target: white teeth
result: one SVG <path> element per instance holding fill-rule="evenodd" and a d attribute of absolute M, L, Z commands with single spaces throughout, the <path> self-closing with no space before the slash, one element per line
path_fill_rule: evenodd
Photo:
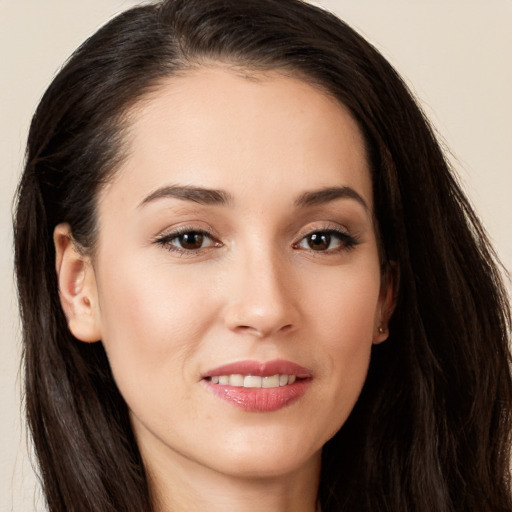
<path fill-rule="evenodd" d="M 295 383 L 297 377 L 294 375 L 279 374 L 264 377 L 258 376 L 235 374 L 230 375 L 214 376 L 210 378 L 211 383 L 214 384 L 227 385 L 235 387 L 254 388 L 275 388 Z"/>
<path fill-rule="evenodd" d="M 280 386 L 280 384 L 279 375 L 273 375 L 275 376 L 263 377 L 262 382 L 262 387 L 265 388 L 275 388 Z"/>
<path fill-rule="evenodd" d="M 258 376 L 246 376 L 243 382 L 243 386 L 246 388 L 261 388 L 262 384 L 262 377 Z"/>
<path fill-rule="evenodd" d="M 229 385 L 239 387 L 244 385 L 244 377 L 241 375 L 239 374 L 229 375 Z"/>

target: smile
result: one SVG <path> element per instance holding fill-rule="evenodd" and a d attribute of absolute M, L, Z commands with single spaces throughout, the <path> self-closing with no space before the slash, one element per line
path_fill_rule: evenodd
<path fill-rule="evenodd" d="M 243 361 L 224 365 L 209 371 L 202 375 L 201 379 L 207 390 L 218 398 L 246 411 L 255 412 L 273 412 L 288 406 L 302 397 L 307 391 L 312 381 L 313 376 L 311 371 L 290 361 L 280 360 L 276 360 L 263 363 L 255 361 Z"/>
<path fill-rule="evenodd" d="M 209 378 L 212 384 L 229 385 L 227 386 L 250 388 L 276 388 L 286 386 L 295 382 L 297 378 L 296 375 L 278 374 L 271 376 L 267 376 L 263 377 L 255 375 L 232 374 L 228 375 L 214 376 Z"/>

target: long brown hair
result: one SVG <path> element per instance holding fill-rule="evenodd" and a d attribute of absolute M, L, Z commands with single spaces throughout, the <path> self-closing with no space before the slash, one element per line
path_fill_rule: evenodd
<path fill-rule="evenodd" d="M 75 239 L 84 247 L 93 248 L 96 238 L 96 199 L 98 191 L 112 177 L 124 155 L 125 112 L 163 78 L 206 62 L 221 61 L 248 69 L 281 69 L 323 88 L 349 108 L 364 133 L 371 162 L 375 210 L 382 247 L 383 272 L 392 267 L 401 278 L 388 341 L 373 350 L 367 382 L 349 420 L 324 448 L 319 496 L 323 511 L 437 511 L 511 511 L 510 458 L 512 389 L 509 348 L 510 312 L 495 256 L 480 223 L 460 189 L 427 122 L 405 85 L 387 61 L 351 28 L 327 12 L 298 0 L 168 0 L 129 10 L 108 23 L 78 49 L 49 86 L 33 119 L 29 136 L 25 170 L 18 190 L 15 223 L 15 257 L 23 332 L 26 407 L 49 511 L 139 512 L 152 510 L 145 469 L 130 426 L 127 407 L 115 384 L 102 344 L 82 344 L 70 334 L 60 305 L 54 265 L 53 228 L 60 222 L 69 222 Z"/>

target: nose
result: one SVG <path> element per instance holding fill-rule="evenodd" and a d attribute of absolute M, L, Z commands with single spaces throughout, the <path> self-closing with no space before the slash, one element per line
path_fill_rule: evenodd
<path fill-rule="evenodd" d="M 290 332 L 297 328 L 300 319 L 298 303 L 300 298 L 296 280 L 298 276 L 294 275 L 292 264 L 283 257 L 276 253 L 259 251 L 259 253 L 241 259 L 231 269 L 231 276 L 228 281 L 230 286 L 228 303 L 225 310 L 225 324 L 230 330 L 260 338 L 265 338 Z"/>

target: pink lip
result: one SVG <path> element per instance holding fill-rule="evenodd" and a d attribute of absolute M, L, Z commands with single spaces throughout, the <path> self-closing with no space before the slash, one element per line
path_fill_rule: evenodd
<path fill-rule="evenodd" d="M 236 374 L 260 376 L 262 377 L 283 374 L 294 375 L 300 378 L 308 378 L 312 377 L 311 371 L 301 366 L 289 361 L 283 360 L 274 360 L 266 362 L 262 362 L 247 360 L 228 364 L 209 370 L 201 375 L 202 378 L 216 376 Z"/>
<path fill-rule="evenodd" d="M 289 361 L 281 360 L 268 361 L 270 362 L 242 361 L 221 366 L 205 372 L 202 376 L 202 384 L 217 397 L 226 401 L 235 406 L 250 412 L 271 412 L 284 408 L 297 400 L 305 394 L 312 380 L 312 372 L 307 369 Z M 212 383 L 207 377 L 226 375 L 232 374 L 252 375 L 264 377 L 279 374 L 295 375 L 297 379 L 294 383 L 276 388 L 246 388 Z"/>

